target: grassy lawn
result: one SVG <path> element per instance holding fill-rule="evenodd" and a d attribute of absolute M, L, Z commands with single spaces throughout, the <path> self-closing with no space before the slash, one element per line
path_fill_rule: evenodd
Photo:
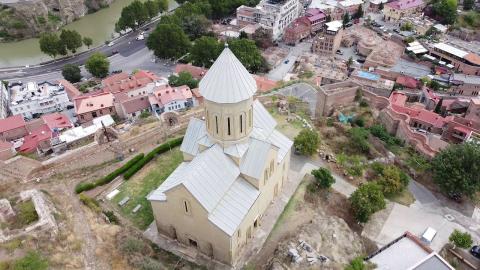
<path fill-rule="evenodd" d="M 159 186 L 183 160 L 182 154 L 177 146 L 170 152 L 166 152 L 155 159 L 133 177 L 120 186 L 120 193 L 114 197 L 112 201 L 118 209 L 138 227 L 143 230 L 149 226 L 154 219 L 151 206 L 147 199 L 145 198 L 147 194 Z M 131 199 L 122 207 L 118 207 L 118 202 L 127 196 Z M 137 213 L 133 214 L 132 211 L 138 204 L 143 205 Z"/>
<path fill-rule="evenodd" d="M 407 206 L 407 207 L 411 205 L 411 204 L 415 202 L 415 198 L 414 197 L 408 189 L 404 189 L 403 191 L 399 193 L 388 198 L 390 200 L 397 203 Z"/>

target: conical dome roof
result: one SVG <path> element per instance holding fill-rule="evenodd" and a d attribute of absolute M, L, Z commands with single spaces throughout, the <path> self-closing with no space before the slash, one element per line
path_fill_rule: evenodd
<path fill-rule="evenodd" d="M 256 82 L 253 77 L 236 57 L 227 45 L 220 55 L 208 71 L 199 84 L 199 90 L 202 96 L 207 100 L 218 103 L 236 103 L 251 98 L 257 90 Z"/>

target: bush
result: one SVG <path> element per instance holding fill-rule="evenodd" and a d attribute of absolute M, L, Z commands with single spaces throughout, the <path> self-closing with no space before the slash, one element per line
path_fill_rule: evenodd
<path fill-rule="evenodd" d="M 133 253 L 137 253 L 142 252 L 145 248 L 145 244 L 141 240 L 131 237 L 130 237 L 126 239 L 126 240 L 121 246 L 121 250 L 125 253 L 129 254 Z"/>
<path fill-rule="evenodd" d="M 38 252 L 34 251 L 29 251 L 24 257 L 15 261 L 14 260 L 13 267 L 12 266 L 11 269 L 16 270 L 46 270 L 48 267 L 48 261 L 39 254 Z"/>
<path fill-rule="evenodd" d="M 470 234 L 466 232 L 463 232 L 463 233 L 456 229 L 451 233 L 451 234 L 449 237 L 449 241 L 454 244 L 458 247 L 463 248 L 465 249 L 470 248 L 473 243 L 473 242 L 472 238 Z"/>
<path fill-rule="evenodd" d="M 385 165 L 379 162 L 375 162 L 370 165 L 370 167 L 374 173 L 375 179 L 380 186 L 382 187 L 382 191 L 384 195 L 389 196 L 394 195 L 404 190 L 407 185 L 408 185 L 409 179 L 408 175 L 406 174 L 397 167 L 393 165 Z"/>
<path fill-rule="evenodd" d="M 350 140 L 350 148 L 359 151 L 357 152 L 368 153 L 370 148 L 370 145 L 367 140 L 369 135 L 369 131 L 367 129 L 360 127 L 353 127 L 355 128 L 351 128 L 348 132 L 348 136 Z"/>
<path fill-rule="evenodd" d="M 122 166 L 104 177 L 99 179 L 94 182 L 84 182 L 77 184 L 75 188 L 75 192 L 78 194 L 84 191 L 87 191 L 95 188 L 95 187 L 104 185 L 111 182 L 112 181 L 117 177 L 125 172 L 131 167 L 135 164 L 142 160 L 144 158 L 144 154 L 142 153 L 137 155 L 131 159 Z"/>
<path fill-rule="evenodd" d="M 328 169 L 324 168 L 318 168 L 320 169 L 312 170 L 311 174 L 315 177 L 315 181 L 312 183 L 315 187 L 316 189 L 320 188 L 321 189 L 329 189 L 335 181 L 334 177 L 332 176 L 330 171 Z"/>
<path fill-rule="evenodd" d="M 170 150 L 172 148 L 181 145 L 182 141 L 183 141 L 183 137 L 181 137 L 174 139 L 170 140 L 165 143 L 162 144 L 155 148 L 127 170 L 124 175 L 124 179 L 127 180 L 129 179 L 145 165 L 152 160 L 155 156 L 163 153 Z"/>
<path fill-rule="evenodd" d="M 295 137 L 294 142 L 294 146 L 295 148 L 300 154 L 309 156 L 313 154 L 317 149 L 319 142 L 320 144 L 320 139 L 318 134 L 316 131 L 308 129 L 304 129 Z"/>
<path fill-rule="evenodd" d="M 114 213 L 113 211 L 103 211 L 103 214 L 107 217 L 110 222 L 110 223 L 118 225 L 120 224 L 120 222 L 118 218 Z"/>
<path fill-rule="evenodd" d="M 363 117 L 355 117 L 352 122 L 352 123 L 354 126 L 363 127 L 365 126 L 365 121 Z"/>
<path fill-rule="evenodd" d="M 92 198 L 88 196 L 83 193 L 82 192 L 79 196 L 80 201 L 85 205 L 92 210 L 96 212 L 100 212 L 101 209 L 99 203 L 95 200 Z"/>
<path fill-rule="evenodd" d="M 357 221 L 364 223 L 368 221 L 370 216 L 376 212 L 380 210 L 385 208 L 386 204 L 384 198 L 380 185 L 374 182 L 370 182 L 362 185 L 354 192 L 352 194 L 349 199 L 350 202 Z"/>
<path fill-rule="evenodd" d="M 359 104 L 360 107 L 368 107 L 369 106 L 367 101 L 364 99 L 362 99 Z"/>
<path fill-rule="evenodd" d="M 369 128 L 370 133 L 384 142 L 388 145 L 403 145 L 402 141 L 399 139 L 389 134 L 386 129 L 383 125 L 377 124 Z"/>
<path fill-rule="evenodd" d="M 25 226 L 34 222 L 38 220 L 38 215 L 35 208 L 34 204 L 32 200 L 28 200 L 28 201 L 21 202 L 18 206 L 19 211 L 18 215 L 18 219 L 23 226 Z"/>
<path fill-rule="evenodd" d="M 364 261 L 362 257 L 357 257 L 351 261 L 345 268 L 344 270 L 365 270 L 367 269 L 364 263 Z"/>

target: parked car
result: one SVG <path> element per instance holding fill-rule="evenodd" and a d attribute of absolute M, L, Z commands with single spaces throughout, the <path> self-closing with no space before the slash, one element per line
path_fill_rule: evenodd
<path fill-rule="evenodd" d="M 114 42 L 112 41 L 107 44 L 108 47 L 112 47 L 114 44 Z"/>
<path fill-rule="evenodd" d="M 284 64 L 288 64 L 289 62 L 288 58 L 287 60 L 284 61 Z"/>
<path fill-rule="evenodd" d="M 427 243 L 428 244 L 430 244 L 433 240 L 437 233 L 437 231 L 431 227 L 428 227 L 422 235 L 421 240 Z"/>
<path fill-rule="evenodd" d="M 145 35 L 141 34 L 137 36 L 136 39 L 137 41 L 144 40 L 144 36 Z"/>
<path fill-rule="evenodd" d="M 118 50 L 114 50 L 111 52 L 111 56 L 112 56 L 119 53 L 119 51 Z"/>
<path fill-rule="evenodd" d="M 479 259 L 480 259 L 480 246 L 476 245 L 474 246 L 470 249 L 470 253 L 475 257 Z"/>
<path fill-rule="evenodd" d="M 337 54 L 339 55 L 343 55 L 343 52 L 341 50 L 337 50 L 336 53 Z"/>

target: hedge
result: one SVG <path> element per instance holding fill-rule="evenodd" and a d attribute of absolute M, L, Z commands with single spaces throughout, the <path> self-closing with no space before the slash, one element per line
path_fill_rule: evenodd
<path fill-rule="evenodd" d="M 145 165 L 152 160 L 155 156 L 163 153 L 169 150 L 174 147 L 181 145 L 182 141 L 183 141 L 183 137 L 181 137 L 174 139 L 170 140 L 165 143 L 162 144 L 155 148 L 146 155 L 143 158 L 143 159 L 136 163 L 127 170 L 124 175 L 124 179 L 127 180 L 129 179 Z"/>
<path fill-rule="evenodd" d="M 144 154 L 142 153 L 137 155 L 130 160 L 122 166 L 104 177 L 101 178 L 93 182 L 83 182 L 78 184 L 75 188 L 75 192 L 78 194 L 84 191 L 87 191 L 95 188 L 95 187 L 104 185 L 112 181 L 117 177 L 125 172 L 131 167 L 144 158 Z"/>

